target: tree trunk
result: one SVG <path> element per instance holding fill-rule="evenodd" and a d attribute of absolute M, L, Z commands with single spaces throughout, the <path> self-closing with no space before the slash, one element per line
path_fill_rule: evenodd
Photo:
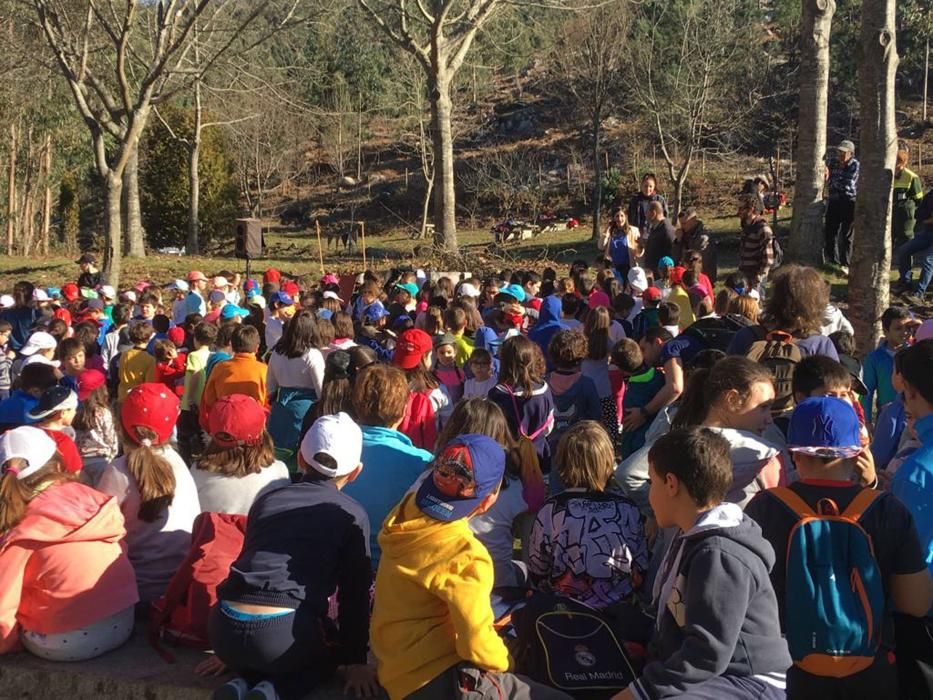
<path fill-rule="evenodd" d="M 448 76 L 441 74 L 434 77 L 430 92 L 431 114 L 431 135 L 434 148 L 435 166 L 435 179 L 439 178 L 439 182 L 435 182 L 434 195 L 435 245 L 442 253 L 457 253 L 457 241 L 455 211 L 455 191 L 453 142 L 451 125 L 452 117 L 452 104 L 450 96 L 450 84 Z"/>
<path fill-rule="evenodd" d="M 889 301 L 890 244 L 893 172 L 896 157 L 895 76 L 898 59 L 895 42 L 895 0 L 863 0 L 859 46 L 858 77 L 860 108 L 860 175 L 855 211 L 853 247 L 849 280 L 849 315 L 854 327 L 859 354 L 865 355 L 875 348 L 881 334 L 879 320 Z"/>
<path fill-rule="evenodd" d="M 591 240 L 598 241 L 601 235 L 600 225 L 602 201 L 602 191 L 603 187 L 602 178 L 602 164 L 599 151 L 600 147 L 600 115 L 596 113 L 593 117 L 592 130 L 592 156 L 594 160 L 594 181 L 592 209 L 592 216 L 593 220 Z"/>
<path fill-rule="evenodd" d="M 199 223 L 200 191 L 199 160 L 201 140 L 198 126 L 196 128 L 188 149 L 189 155 L 189 170 L 188 174 L 189 184 L 189 211 L 188 234 L 186 249 L 186 255 L 199 255 L 199 234 L 200 230 Z"/>
<path fill-rule="evenodd" d="M 835 8 L 835 0 L 802 0 L 801 57 L 799 71 L 799 111 L 797 135 L 797 174 L 793 199 L 793 213 L 787 258 L 803 264 L 816 265 L 821 262 L 824 205 L 822 195 L 824 183 L 824 157 L 826 149 L 828 83 L 830 62 L 829 45 L 831 26 Z"/>
<path fill-rule="evenodd" d="M 102 274 L 103 283 L 118 287 L 121 270 L 123 222 L 122 211 L 122 201 L 123 179 L 111 172 L 105 179 L 106 196 L 105 203 L 105 223 L 106 229 L 104 259 Z"/>
<path fill-rule="evenodd" d="M 430 214 L 430 204 L 434 185 L 435 175 L 433 172 L 430 177 L 426 179 L 426 189 L 423 201 L 422 218 L 419 238 L 424 239 L 426 234 L 428 221 Z"/>
<path fill-rule="evenodd" d="M 7 255 L 13 256 L 13 252 L 16 223 L 16 204 L 17 200 L 16 181 L 17 151 L 17 129 L 15 123 L 11 123 L 10 128 L 8 183 L 6 250 Z"/>
<path fill-rule="evenodd" d="M 46 255 L 49 253 L 52 200 L 51 175 L 52 153 L 52 146 L 51 135 L 47 135 L 45 144 L 44 155 L 44 169 L 45 173 L 44 188 L 44 198 L 42 216 L 42 222 L 40 244 L 39 249 L 41 254 Z"/>
<path fill-rule="evenodd" d="M 125 168 L 123 176 L 123 193 L 125 209 L 126 256 L 131 257 L 145 257 L 145 234 L 142 223 L 139 193 L 138 170 L 138 140 L 131 145 L 132 151 Z"/>

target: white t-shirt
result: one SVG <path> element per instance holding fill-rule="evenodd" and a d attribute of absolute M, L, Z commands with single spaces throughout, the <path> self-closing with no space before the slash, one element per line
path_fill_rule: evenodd
<path fill-rule="evenodd" d="M 256 474 L 251 474 L 241 477 L 227 476 L 200 469 L 195 465 L 191 471 L 194 482 L 196 486 L 201 507 L 204 512 L 211 512 L 247 515 L 254 501 L 263 493 L 291 484 L 287 466 L 282 462 L 277 460 Z"/>
<path fill-rule="evenodd" d="M 264 335 L 266 348 L 271 351 L 282 337 L 284 326 L 283 320 L 270 316 L 265 320 L 265 330 Z"/>
<path fill-rule="evenodd" d="M 498 377 L 496 373 L 493 373 L 488 380 L 480 381 L 474 378 L 469 378 L 465 381 L 463 398 L 468 399 L 476 397 L 486 398 L 489 392 L 498 382 Z"/>
<path fill-rule="evenodd" d="M 318 397 L 321 396 L 324 373 L 324 357 L 320 350 L 311 348 L 304 355 L 294 358 L 289 358 L 277 352 L 273 352 L 268 360 L 267 379 L 267 387 L 268 393 L 271 397 L 280 387 L 314 389 Z"/>
<path fill-rule="evenodd" d="M 126 455 L 117 458 L 104 469 L 96 489 L 116 498 L 125 519 L 127 534 L 125 539 L 129 558 L 135 570 L 141 602 L 149 602 L 164 594 L 169 581 L 190 549 L 193 520 L 201 513 L 196 486 L 188 467 L 179 455 L 169 446 L 154 448 L 170 463 L 175 480 L 175 493 L 171 504 L 151 523 L 139 519 L 140 494 L 135 478 L 128 472 Z"/>

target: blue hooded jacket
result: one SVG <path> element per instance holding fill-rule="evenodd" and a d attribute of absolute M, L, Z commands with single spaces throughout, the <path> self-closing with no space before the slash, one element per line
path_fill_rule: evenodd
<path fill-rule="evenodd" d="M 557 295 L 545 297 L 540 308 L 538 320 L 527 336 L 540 347 L 550 370 L 550 361 L 548 357 L 548 345 L 556 332 L 567 329 L 561 322 L 561 300 Z"/>

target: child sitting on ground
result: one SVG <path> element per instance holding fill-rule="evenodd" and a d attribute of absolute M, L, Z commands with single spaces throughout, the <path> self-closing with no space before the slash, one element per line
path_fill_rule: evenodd
<path fill-rule="evenodd" d="M 494 370 L 494 359 L 488 350 L 481 348 L 473 350 L 467 365 L 468 377 L 465 382 L 463 398 L 468 399 L 476 397 L 486 398 L 489 392 L 498 382 L 498 374 Z"/>
<path fill-rule="evenodd" d="M 79 475 L 84 465 L 74 440 L 75 431 L 71 428 L 78 406 L 78 396 L 72 389 L 59 385 L 44 391 L 37 404 L 28 414 L 29 418 L 35 421 L 34 426 L 44 431 L 56 444 L 57 450 L 61 457 L 63 470 L 69 473 Z"/>
<path fill-rule="evenodd" d="M 649 451 L 650 502 L 659 526 L 679 529 L 662 563 L 655 586 L 657 618 L 646 664 L 639 678 L 612 700 L 646 700 L 650 698 L 722 698 L 756 700 L 783 700 L 784 673 L 791 661 L 780 631 L 777 601 L 768 573 L 775 561 L 774 553 L 755 522 L 743 514 L 739 505 L 722 502 L 733 481 L 728 440 L 705 427 L 674 430 L 658 439 Z"/>
<path fill-rule="evenodd" d="M 881 626 L 888 598 L 900 613 L 923 618 L 931 605 L 931 582 L 912 516 L 896 497 L 853 483 L 853 474 L 873 472 L 869 451 L 861 446 L 859 419 L 848 401 L 833 397 L 817 397 L 804 400 L 793 410 L 787 441 L 800 479 L 785 489 L 770 489 L 757 495 L 747 507 L 747 515 L 759 523 L 777 558 L 771 576 L 782 613 L 783 627 L 794 663 L 787 676 L 787 698 L 849 698 L 856 700 L 892 696 L 891 688 L 897 688 L 897 673 L 892 656 L 882 643 Z M 830 515 L 841 525 L 839 516 L 848 517 L 850 513 L 858 533 L 804 528 L 802 517 Z M 837 616 L 838 605 L 848 601 L 856 606 L 868 606 L 867 614 Z M 843 619 L 847 619 L 845 638 L 826 634 Z M 793 584 L 803 576 L 812 577 L 809 589 Z M 817 562 L 808 562 L 805 555 L 826 551 Z M 842 647 L 845 665 L 838 661 Z M 829 521 L 818 524 L 830 527 Z"/>
<path fill-rule="evenodd" d="M 379 539 L 383 554 L 376 578 L 375 605 L 371 624 L 372 646 L 378 661 L 379 680 L 392 700 L 465 700 L 469 698 L 498 698 L 565 699 L 566 695 L 507 673 L 510 657 L 503 641 L 494 630 L 490 596 L 493 585 L 493 566 L 489 554 L 470 531 L 467 520 L 489 510 L 497 498 L 506 463 L 502 446 L 486 435 L 468 434 L 456 437 L 439 451 L 431 472 L 415 492 L 409 492 L 385 520 Z"/>
<path fill-rule="evenodd" d="M 602 426 L 593 420 L 585 420 L 571 426 L 560 440 L 553 461 L 565 491 L 549 499 L 539 511 L 532 530 L 529 552 L 529 572 L 531 581 L 541 590 L 568 597 L 601 610 L 631 605 L 643 582 L 649 559 L 643 519 L 635 503 L 619 493 L 607 490 L 615 467 L 613 445 Z M 630 618 L 626 612 L 619 610 L 621 618 Z"/>
<path fill-rule="evenodd" d="M 369 522 L 363 508 L 341 490 L 361 472 L 362 433 L 346 413 L 320 417 L 305 434 L 299 449 L 299 465 L 305 476 L 299 483 L 272 491 L 258 498 L 251 510 L 243 548 L 226 579 L 217 589 L 218 603 L 211 611 L 209 638 L 218 657 L 239 676 L 216 691 L 214 698 L 243 698 L 247 695 L 258 700 L 298 700 L 342 665 L 346 678 L 346 691 L 369 697 L 378 691 L 371 667 L 366 665 L 368 638 L 371 575 L 368 544 Z M 339 610 L 337 624 L 327 617 L 328 598 L 336 589 Z"/>

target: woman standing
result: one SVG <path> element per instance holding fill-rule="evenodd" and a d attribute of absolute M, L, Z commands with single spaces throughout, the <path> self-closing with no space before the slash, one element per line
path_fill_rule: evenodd
<path fill-rule="evenodd" d="M 610 223 L 598 242 L 598 248 L 604 255 L 610 259 L 614 268 L 623 280 L 627 279 L 628 272 L 631 267 L 640 265 L 644 252 L 638 229 L 630 225 L 624 208 L 618 206 L 613 208 Z"/>

